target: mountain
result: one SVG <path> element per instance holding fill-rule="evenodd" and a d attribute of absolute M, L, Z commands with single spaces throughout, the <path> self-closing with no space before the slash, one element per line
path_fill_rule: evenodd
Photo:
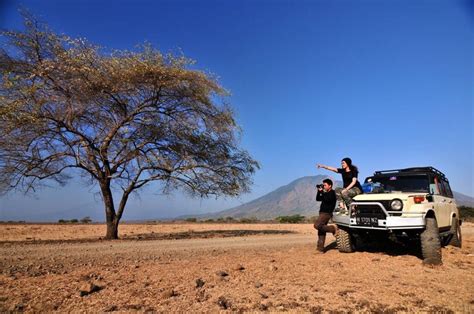
<path fill-rule="evenodd" d="M 453 191 L 454 197 L 458 206 L 461 206 L 474 207 L 474 198 L 457 192 Z"/>
<path fill-rule="evenodd" d="M 211 214 L 205 216 L 210 218 L 221 217 L 232 217 L 236 218 L 249 217 L 255 217 L 259 219 L 270 219 L 284 215 L 291 215 L 298 214 L 306 216 L 317 216 L 320 203 L 315 201 L 316 193 L 315 184 L 321 184 L 322 180 L 327 178 L 327 176 L 317 175 L 319 176 L 308 176 L 300 178 L 261 197 L 249 202 L 230 209 Z M 335 183 L 336 186 L 341 185 L 341 182 L 337 181 Z"/>
<path fill-rule="evenodd" d="M 220 212 L 205 214 L 192 217 L 205 218 L 232 217 L 236 218 L 249 217 L 255 217 L 259 219 L 272 219 L 279 216 L 299 214 L 308 217 L 317 215 L 319 210 L 320 203 L 315 201 L 316 192 L 315 185 L 321 183 L 327 176 L 320 175 L 316 176 L 308 176 L 300 178 L 265 195 L 249 202 Z M 458 206 L 465 206 L 474 207 L 474 198 L 454 191 L 454 195 Z M 342 185 L 341 181 L 335 181 L 335 187 Z"/>

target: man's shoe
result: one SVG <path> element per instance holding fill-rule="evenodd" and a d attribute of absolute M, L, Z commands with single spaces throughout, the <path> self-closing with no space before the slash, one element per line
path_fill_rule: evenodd
<path fill-rule="evenodd" d="M 330 225 L 334 227 L 334 230 L 333 235 L 336 237 L 338 235 L 339 231 L 339 229 L 337 225 L 336 224 L 332 224 Z"/>
<path fill-rule="evenodd" d="M 317 245 L 317 251 L 322 252 L 320 253 L 324 253 L 325 251 L 325 244 L 324 246 L 326 237 L 325 235 L 320 235 L 322 236 L 318 236 Z"/>

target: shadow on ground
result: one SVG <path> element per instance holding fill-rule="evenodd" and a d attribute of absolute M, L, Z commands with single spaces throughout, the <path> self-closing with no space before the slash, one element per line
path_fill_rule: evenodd
<path fill-rule="evenodd" d="M 414 256 L 420 259 L 423 259 L 420 248 L 413 243 L 408 244 L 402 243 L 397 243 L 387 240 L 385 241 L 374 241 L 363 243 L 358 242 L 356 245 L 356 252 L 379 253 L 388 254 L 386 255 L 392 256 L 409 255 Z M 337 241 L 334 241 L 325 246 L 324 251 L 325 252 L 332 250 L 338 250 Z"/>
<path fill-rule="evenodd" d="M 239 237 L 259 235 L 281 235 L 294 234 L 297 232 L 286 230 L 218 230 L 196 231 L 191 231 L 172 233 L 153 233 L 155 232 L 148 233 L 128 235 L 121 236 L 119 240 L 111 240 L 114 241 L 136 241 L 159 240 L 170 240 L 193 239 L 220 238 L 233 237 Z M 63 240 L 59 239 L 55 240 L 38 240 L 16 241 L 0 241 L 0 244 L 4 245 L 27 244 L 45 244 L 68 243 L 86 243 L 93 242 L 108 241 L 101 238 L 88 238 L 86 239 L 73 239 Z"/>
<path fill-rule="evenodd" d="M 206 231 L 191 231 L 175 233 L 169 233 L 165 234 L 159 233 L 150 233 L 126 236 L 122 239 L 127 240 L 168 240 L 191 239 L 214 238 L 237 237 L 249 236 L 258 235 L 277 235 L 292 234 L 296 232 L 285 230 L 208 230 Z"/>
<path fill-rule="evenodd" d="M 335 241 L 331 242 L 330 244 L 326 245 L 324 249 L 324 253 L 325 253 L 330 250 L 337 250 L 337 242 Z"/>
<path fill-rule="evenodd" d="M 382 253 L 386 254 L 390 256 L 394 256 L 409 255 L 414 256 L 420 259 L 423 259 L 420 247 L 414 243 L 397 243 L 387 240 L 383 241 L 378 241 L 370 242 L 362 244 L 358 243 L 356 248 L 358 252 L 378 253 Z"/>

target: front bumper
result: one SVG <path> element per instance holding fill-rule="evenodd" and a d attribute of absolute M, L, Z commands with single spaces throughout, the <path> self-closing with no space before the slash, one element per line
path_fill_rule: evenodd
<path fill-rule="evenodd" d="M 353 202 L 349 212 L 334 212 L 333 220 L 337 225 L 351 228 L 375 230 L 393 230 L 416 229 L 421 229 L 425 228 L 425 216 L 426 212 L 422 211 L 418 212 L 396 211 L 387 211 L 381 202 Z M 357 213 L 352 214 L 353 208 L 354 205 L 365 206 L 363 205 L 378 206 L 384 218 L 373 219 L 375 220 L 370 226 L 365 224 L 358 223 Z M 398 216 L 394 216 L 395 213 Z"/>

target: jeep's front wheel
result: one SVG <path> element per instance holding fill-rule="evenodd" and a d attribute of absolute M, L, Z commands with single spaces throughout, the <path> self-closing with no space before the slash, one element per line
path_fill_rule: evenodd
<path fill-rule="evenodd" d="M 452 237 L 449 243 L 449 245 L 451 245 L 460 248 L 462 247 L 462 240 L 461 227 L 458 218 L 453 218 L 453 221 L 451 229 Z"/>
<path fill-rule="evenodd" d="M 336 237 L 337 245 L 339 251 L 345 253 L 350 253 L 355 251 L 355 244 L 350 232 L 340 228 Z"/>
<path fill-rule="evenodd" d="M 442 263 L 441 244 L 438 226 L 435 218 L 426 218 L 426 226 L 425 230 L 421 233 L 420 238 L 423 261 L 426 264 L 437 265 Z"/>

